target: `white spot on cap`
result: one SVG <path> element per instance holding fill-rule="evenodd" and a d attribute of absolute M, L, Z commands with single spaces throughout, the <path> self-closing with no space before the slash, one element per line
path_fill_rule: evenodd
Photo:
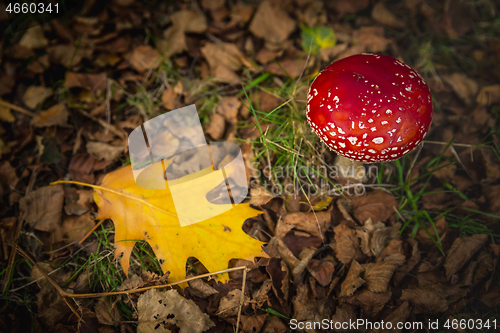
<path fill-rule="evenodd" d="M 366 125 L 365 127 L 362 121 L 359 121 L 359 125 L 358 123 L 360 129 L 365 129 L 366 127 Z"/>
<path fill-rule="evenodd" d="M 399 117 L 396 121 L 396 123 L 401 123 L 401 117 Z"/>
<path fill-rule="evenodd" d="M 368 119 L 369 124 L 370 123 L 373 123 L 373 119 Z"/>
<path fill-rule="evenodd" d="M 368 152 L 375 154 L 377 152 L 375 150 L 371 149 L 369 149 Z"/>
<path fill-rule="evenodd" d="M 381 124 L 383 125 L 388 124 L 388 121 L 382 121 Z"/>
<path fill-rule="evenodd" d="M 355 137 L 349 137 L 347 138 L 351 143 L 353 145 L 357 142 L 357 138 Z"/>
<path fill-rule="evenodd" d="M 343 148 L 345 148 L 345 144 L 341 142 L 339 142 L 339 145 Z"/>
<path fill-rule="evenodd" d="M 342 129 L 342 128 L 338 126 L 338 132 L 341 134 L 345 134 L 345 133 Z"/>
<path fill-rule="evenodd" d="M 377 130 L 377 128 L 376 127 L 372 127 L 371 130 L 373 132 Z"/>
<path fill-rule="evenodd" d="M 364 133 L 362 137 L 364 140 L 367 136 L 367 133 Z"/>
<path fill-rule="evenodd" d="M 387 111 L 386 109 L 386 114 L 392 114 L 392 112 L 389 108 Z"/>
<path fill-rule="evenodd" d="M 339 97 L 337 96 L 336 95 L 333 99 L 334 102 L 338 103 L 339 101 Z"/>

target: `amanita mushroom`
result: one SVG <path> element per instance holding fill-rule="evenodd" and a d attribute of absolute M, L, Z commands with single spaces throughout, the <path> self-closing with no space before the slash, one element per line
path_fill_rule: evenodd
<path fill-rule="evenodd" d="M 396 160 L 408 153 L 420 144 L 427 133 L 432 120 L 433 110 L 430 90 L 420 75 L 410 67 L 397 59 L 383 55 L 361 54 L 348 57 L 332 63 L 319 74 L 311 85 L 308 95 L 306 116 L 310 126 L 326 145 L 340 155 L 354 161 L 369 163 Z"/>

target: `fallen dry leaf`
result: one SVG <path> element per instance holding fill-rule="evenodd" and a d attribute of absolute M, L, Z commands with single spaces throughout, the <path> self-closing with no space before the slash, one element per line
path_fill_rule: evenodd
<path fill-rule="evenodd" d="M 370 218 L 375 222 L 379 221 L 384 222 L 388 220 L 390 216 L 394 214 L 395 212 L 393 207 L 398 207 L 398 203 L 392 194 L 386 192 L 381 190 L 376 190 L 361 196 L 353 196 L 351 202 L 353 214 L 359 222 L 364 223 Z"/>
<path fill-rule="evenodd" d="M 100 323 L 106 325 L 115 325 L 122 320 L 121 313 L 116 304 L 112 305 L 110 297 L 104 297 L 99 300 L 95 306 L 95 313 L 99 322 Z"/>
<path fill-rule="evenodd" d="M 308 283 L 301 283 L 297 288 L 297 292 L 296 296 L 292 299 L 292 303 L 294 308 L 293 318 L 299 321 L 312 320 L 315 316 L 316 311 L 315 306 L 315 300 L 313 296 Z"/>
<path fill-rule="evenodd" d="M 485 106 L 487 106 L 496 103 L 500 101 L 500 85 L 496 83 L 496 85 L 485 86 L 481 88 L 476 100 L 478 104 Z"/>
<path fill-rule="evenodd" d="M 350 263 L 354 258 L 358 250 L 359 246 L 359 240 L 356 236 L 355 231 L 351 229 L 345 224 L 341 224 L 334 228 L 335 238 L 336 243 L 335 248 L 336 256 L 339 261 L 346 265 Z"/>
<path fill-rule="evenodd" d="M 168 110 L 173 110 L 175 107 L 177 101 L 178 95 L 175 91 L 174 86 L 170 84 L 162 93 L 162 98 L 161 96 L 162 103 L 164 108 Z"/>
<path fill-rule="evenodd" d="M 240 80 L 239 76 L 234 72 L 240 69 L 243 64 L 248 67 L 252 67 L 251 63 L 246 58 L 241 52 L 236 45 L 228 43 L 220 43 L 216 44 L 208 42 L 200 50 L 207 61 L 209 65 L 211 74 L 217 81 L 227 83 L 235 83 Z"/>
<path fill-rule="evenodd" d="M 411 307 L 409 302 L 405 300 L 399 307 L 386 317 L 385 316 L 384 321 L 387 323 L 392 323 L 391 327 L 397 327 L 397 323 L 400 322 L 406 322 L 408 317 L 410 316 L 410 314 L 412 307 Z M 395 329 L 391 332 L 401 333 L 403 329 Z M 379 330 L 378 330 L 376 331 L 379 332 L 390 332 L 386 330 L 385 331 Z"/>
<path fill-rule="evenodd" d="M 361 27 L 353 32 L 352 36 L 358 43 L 350 48 L 345 52 L 341 54 L 340 58 L 344 58 L 348 56 L 353 55 L 357 53 L 368 52 L 373 52 L 377 53 L 386 51 L 387 47 L 392 41 L 384 37 L 384 31 L 383 27 L 379 26 L 367 26 L 365 27 Z"/>
<path fill-rule="evenodd" d="M 169 57 L 187 50 L 186 33 L 202 33 L 206 31 L 207 27 L 206 19 L 204 15 L 195 11 L 187 10 L 181 10 L 171 15 L 172 26 L 165 30 L 163 34 L 165 39 L 164 44 L 161 48 L 165 50 L 167 56 Z"/>
<path fill-rule="evenodd" d="M 200 333 L 216 325 L 210 319 L 209 315 L 202 312 L 198 306 L 191 300 L 188 300 L 183 297 L 175 290 L 170 290 L 163 292 L 154 289 L 150 289 L 140 296 L 137 303 L 138 318 L 139 322 L 137 329 L 138 333 L 166 333 L 171 332 L 163 326 L 166 324 L 174 325 L 180 328 L 180 333 Z"/>
<path fill-rule="evenodd" d="M 319 284 L 323 286 L 327 286 L 331 283 L 334 271 L 335 271 L 335 265 L 333 262 L 324 260 L 312 259 L 307 266 L 309 273 L 317 280 Z"/>
<path fill-rule="evenodd" d="M 23 96 L 23 102 L 28 108 L 33 109 L 34 109 L 47 98 L 51 96 L 53 92 L 52 93 L 52 89 L 41 86 L 30 86 L 25 92 Z"/>
<path fill-rule="evenodd" d="M 66 125 L 69 114 L 64 104 L 57 104 L 46 110 L 37 112 L 35 116 L 31 120 L 30 124 L 36 127 L 46 127 L 59 125 L 62 126 Z"/>
<path fill-rule="evenodd" d="M 441 77 L 451 86 L 453 90 L 457 95 L 460 98 L 468 105 L 472 103 L 472 98 L 478 93 L 479 87 L 475 80 L 468 77 L 462 73 L 454 73 L 450 75 L 445 75 Z"/>
<path fill-rule="evenodd" d="M 10 108 L 6 106 L 0 105 L 0 121 L 8 122 L 11 123 L 15 121 L 16 119 L 12 113 Z M 0 99 L 0 102 L 4 100 Z"/>
<path fill-rule="evenodd" d="M 442 289 L 440 284 L 431 284 L 421 287 L 416 287 L 402 290 L 402 294 L 400 299 L 404 301 L 408 301 L 415 307 L 414 313 L 428 312 L 433 313 L 442 313 L 448 309 L 448 304 L 446 298 L 446 292 Z"/>
<path fill-rule="evenodd" d="M 444 267 L 446 271 L 446 276 L 448 280 L 463 267 L 486 242 L 488 239 L 488 235 L 482 234 L 477 234 L 467 237 L 460 237 L 455 240 L 452 245 L 448 252 L 445 260 Z"/>
<path fill-rule="evenodd" d="M 34 27 L 27 30 L 26 31 L 23 36 L 19 42 L 19 45 L 28 49 L 38 49 L 46 47 L 48 45 L 48 41 L 45 37 L 43 33 L 42 29 L 40 25 Z"/>
<path fill-rule="evenodd" d="M 327 2 L 327 6 L 333 7 L 334 8 L 336 12 L 338 12 L 340 17 L 344 16 L 346 14 L 354 14 L 365 9 L 369 6 L 369 0 L 336 0 L 338 1 Z"/>
<path fill-rule="evenodd" d="M 237 117 L 238 113 L 241 103 L 239 99 L 235 97 L 231 96 L 232 97 L 220 97 L 216 107 L 218 113 L 224 116 L 224 117 L 230 124 L 235 125 L 237 124 Z"/>
<path fill-rule="evenodd" d="M 249 29 L 256 37 L 262 38 L 266 41 L 266 45 L 270 49 L 277 49 L 287 40 L 289 36 L 295 29 L 296 25 L 295 21 L 288 16 L 288 14 L 279 7 L 278 3 L 273 3 L 267 0 L 260 4 L 250 24 Z"/>
<path fill-rule="evenodd" d="M 360 305 L 367 315 L 374 317 L 376 317 L 380 311 L 384 308 L 385 304 L 391 299 L 392 293 L 389 291 L 381 293 L 376 293 L 371 291 L 367 289 L 362 289 L 364 290 L 359 291 L 354 294 L 352 298 L 357 302 L 355 303 Z"/>
<path fill-rule="evenodd" d="M 312 212 L 308 213 L 301 212 L 293 213 L 285 215 L 281 221 L 279 222 L 275 231 L 276 235 L 280 235 L 284 237 L 290 230 L 294 229 L 304 231 L 308 233 L 313 236 L 322 237 L 327 229 L 330 225 L 331 216 L 329 212 L 324 211 L 315 213 Z"/>
<path fill-rule="evenodd" d="M 298 55 L 293 56 L 288 56 L 281 60 L 274 62 L 267 66 L 266 71 L 272 74 L 282 76 L 288 76 L 292 78 L 296 78 L 300 76 L 306 64 L 307 57 Z"/>
<path fill-rule="evenodd" d="M 395 29 L 401 29 L 405 27 L 405 22 L 399 19 L 393 14 L 384 6 L 383 2 L 379 2 L 374 6 L 371 14 L 373 19 L 384 25 L 388 26 Z"/>
<path fill-rule="evenodd" d="M 49 55 L 50 62 L 54 64 L 60 64 L 66 68 L 73 67 L 79 65 L 84 58 L 90 58 L 92 54 L 92 49 L 84 49 L 80 47 L 76 47 L 75 45 L 67 44 L 60 44 L 46 48 Z"/>
<path fill-rule="evenodd" d="M 250 194 L 251 198 L 249 202 L 251 205 L 259 207 L 264 205 L 268 203 L 271 199 L 275 198 L 275 195 L 268 191 L 264 186 L 260 185 L 255 185 L 255 187 L 251 187 L 250 190 Z"/>
<path fill-rule="evenodd" d="M 361 265 L 355 260 L 353 260 L 345 279 L 341 285 L 341 291 L 339 297 L 347 297 L 353 295 L 356 290 L 365 283 L 365 280 L 360 277 L 360 274 L 364 272 L 365 270 L 362 265 Z"/>
<path fill-rule="evenodd" d="M 196 279 L 188 282 L 190 293 L 195 296 L 199 298 L 205 299 L 212 295 L 216 294 L 219 292 L 217 290 L 201 279 Z M 191 276 L 187 276 L 187 278 L 193 277 L 192 274 Z"/>
<path fill-rule="evenodd" d="M 106 143 L 100 142 L 89 142 L 86 144 L 86 148 L 89 154 L 90 154 L 97 160 L 104 160 L 110 162 L 112 162 L 119 158 L 126 148 L 122 146 L 114 146 Z"/>
<path fill-rule="evenodd" d="M 161 60 L 159 51 L 155 49 L 148 45 L 140 45 L 134 49 L 130 56 L 129 61 L 134 69 L 140 73 L 144 72 L 148 70 L 155 69 L 159 67 Z"/>
<path fill-rule="evenodd" d="M 25 218 L 26 222 L 35 229 L 48 232 L 53 232 L 60 229 L 62 211 L 64 200 L 64 191 L 61 185 L 43 187 L 31 192 L 21 199 L 19 203 L 21 211 Z"/>
<path fill-rule="evenodd" d="M 217 113 L 211 115 L 209 124 L 206 130 L 204 131 L 211 137 L 215 140 L 219 140 L 223 138 L 225 131 L 225 118 L 221 115 Z"/>
<path fill-rule="evenodd" d="M 219 304 L 219 306 L 216 314 L 223 318 L 231 317 L 236 315 L 238 311 L 240 303 L 242 290 L 238 289 L 230 290 L 227 295 L 222 298 Z M 244 298 L 247 303 L 251 299 L 245 294 Z"/>
<path fill-rule="evenodd" d="M 281 303 L 288 300 L 289 292 L 290 279 L 290 275 L 289 270 L 284 260 L 274 257 L 269 260 L 270 261 L 266 268 L 266 270 L 269 274 L 271 278 L 273 291 L 276 296 Z"/>
<path fill-rule="evenodd" d="M 136 289 L 143 285 L 144 283 L 143 279 L 139 276 L 135 274 L 132 274 L 126 278 L 120 286 L 118 286 L 117 291 L 122 291 Z"/>
<path fill-rule="evenodd" d="M 65 87 L 68 88 L 84 88 L 90 91 L 99 92 L 107 88 L 107 77 L 106 73 L 93 74 L 87 73 L 80 73 L 66 72 Z"/>
<path fill-rule="evenodd" d="M 364 278 L 366 282 L 367 289 L 373 292 L 382 293 L 387 291 L 388 285 L 397 266 L 393 263 L 380 262 L 376 263 L 372 263 L 364 264 L 363 267 L 365 270 Z"/>
<path fill-rule="evenodd" d="M 63 236 L 68 244 L 73 243 L 79 242 L 95 225 L 94 219 L 90 213 L 88 213 L 78 216 L 68 216 L 63 219 L 62 228 Z"/>

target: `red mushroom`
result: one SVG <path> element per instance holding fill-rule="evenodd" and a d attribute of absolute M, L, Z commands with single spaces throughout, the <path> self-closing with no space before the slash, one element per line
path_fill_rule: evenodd
<path fill-rule="evenodd" d="M 432 120 L 433 111 L 431 95 L 428 86 L 417 72 L 399 60 L 386 55 L 361 54 L 345 58 L 328 65 L 316 78 L 309 89 L 306 116 L 311 127 L 324 143 L 338 154 L 355 161 L 368 163 L 397 160 L 418 146 L 427 133 Z"/>

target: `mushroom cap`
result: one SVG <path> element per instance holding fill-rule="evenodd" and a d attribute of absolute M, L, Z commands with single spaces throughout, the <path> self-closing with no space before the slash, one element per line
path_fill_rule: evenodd
<path fill-rule="evenodd" d="M 321 71 L 311 85 L 308 95 L 306 116 L 311 127 L 327 146 L 339 154 L 353 160 L 368 163 L 397 160 L 418 146 L 427 133 L 431 124 L 433 112 L 431 93 L 423 78 L 412 68 L 395 58 L 383 55 L 359 54 L 342 59 L 331 64 Z"/>

